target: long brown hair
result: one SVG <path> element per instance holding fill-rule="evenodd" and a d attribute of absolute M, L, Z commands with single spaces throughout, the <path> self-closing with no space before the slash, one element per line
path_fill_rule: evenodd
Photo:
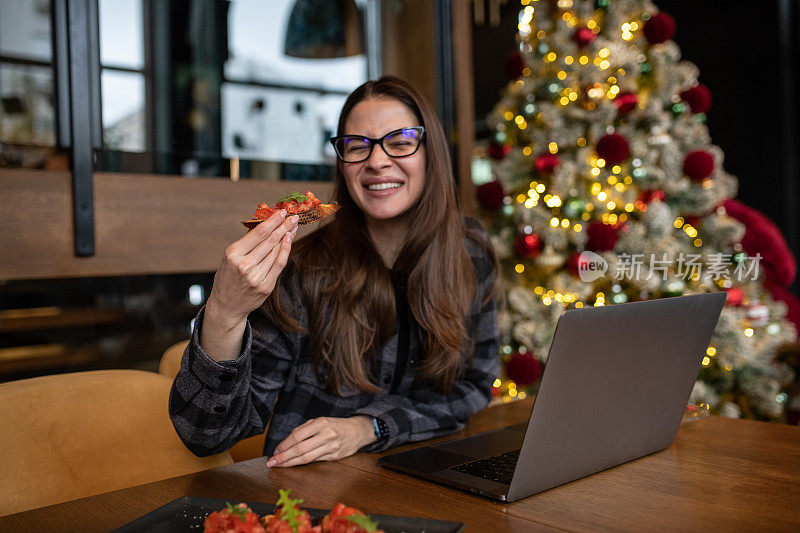
<path fill-rule="evenodd" d="M 412 87 L 396 77 L 384 76 L 377 80 L 364 83 L 351 93 L 343 106 L 338 125 L 338 135 L 343 135 L 348 116 L 355 105 L 368 98 L 392 98 L 405 104 L 425 128 L 426 160 L 426 181 L 419 200 L 406 214 L 412 222 L 397 260 L 390 271 L 384 264 L 369 235 L 364 215 L 350 196 L 338 165 L 335 174 L 335 197 L 342 206 L 331 222 L 295 244 L 288 268 L 297 268 L 308 310 L 310 340 L 316 363 L 329 371 L 329 389 L 341 392 L 342 385 L 372 393 L 382 390 L 371 382 L 368 362 L 394 333 L 396 316 L 394 282 L 406 291 L 410 309 L 419 324 L 424 351 L 419 378 L 429 382 L 440 392 L 447 392 L 462 371 L 471 351 L 466 319 L 476 288 L 475 271 L 464 244 L 464 237 L 471 237 L 491 250 L 490 246 L 466 228 L 458 208 L 448 147 L 443 130 L 430 104 Z M 279 326 L 291 330 L 301 329 L 281 304 L 281 284 L 267 301 L 272 314 Z"/>

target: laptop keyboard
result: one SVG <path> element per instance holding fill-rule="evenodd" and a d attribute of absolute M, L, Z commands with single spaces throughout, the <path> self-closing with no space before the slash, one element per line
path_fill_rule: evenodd
<path fill-rule="evenodd" d="M 450 470 L 467 474 L 505 484 L 510 484 L 520 451 L 521 450 L 517 449 L 499 454 L 493 456 L 472 461 L 451 467 Z"/>

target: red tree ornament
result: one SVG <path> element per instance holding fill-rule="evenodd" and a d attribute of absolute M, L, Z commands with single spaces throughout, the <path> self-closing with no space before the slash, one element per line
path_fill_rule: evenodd
<path fill-rule="evenodd" d="M 587 249 L 597 252 L 613 250 L 616 244 L 619 230 L 618 226 L 605 224 L 600 221 L 594 221 L 587 227 L 587 236 L 588 238 L 586 246 Z"/>
<path fill-rule="evenodd" d="M 680 93 L 681 99 L 688 104 L 693 114 L 694 113 L 706 113 L 711 108 L 712 102 L 712 96 L 708 87 L 703 84 L 698 84 L 698 85 Z"/>
<path fill-rule="evenodd" d="M 732 287 L 726 290 L 727 299 L 726 300 L 726 305 L 737 307 L 741 306 L 744 297 L 744 293 L 740 287 Z"/>
<path fill-rule="evenodd" d="M 663 190 L 651 189 L 640 191 L 638 200 L 644 204 L 648 204 L 654 200 L 663 201 L 665 197 L 665 193 Z"/>
<path fill-rule="evenodd" d="M 580 252 L 574 252 L 568 259 L 566 264 L 568 271 L 574 276 L 579 278 L 580 268 L 582 264 L 587 264 L 588 260 L 584 258 L 582 261 Z"/>
<path fill-rule="evenodd" d="M 487 152 L 493 159 L 500 160 L 504 159 L 511 151 L 511 147 L 506 144 L 500 144 L 490 143 Z"/>
<path fill-rule="evenodd" d="M 482 184 L 476 188 L 477 199 L 482 207 L 488 210 L 495 210 L 502 206 L 504 196 L 505 196 L 502 185 L 499 181 L 495 180 Z"/>
<path fill-rule="evenodd" d="M 708 152 L 704 150 L 697 150 L 689 152 L 685 158 L 683 166 L 683 170 L 685 174 L 695 181 L 701 181 L 711 175 L 714 169 L 715 164 L 713 156 Z"/>
<path fill-rule="evenodd" d="M 506 57 L 505 66 L 506 72 L 510 80 L 515 80 L 521 77 L 525 66 L 524 59 L 520 51 L 518 50 L 514 50 Z"/>
<path fill-rule="evenodd" d="M 548 153 L 544 153 L 537 156 L 535 163 L 535 167 L 537 171 L 541 174 L 552 174 L 556 166 L 560 163 L 560 159 L 557 155 Z"/>
<path fill-rule="evenodd" d="M 596 35 L 589 28 L 585 27 L 578 28 L 573 35 L 573 39 L 576 44 L 580 47 L 584 47 L 588 45 L 596 39 Z"/>
<path fill-rule="evenodd" d="M 701 220 L 701 216 L 691 215 L 686 215 L 684 218 L 684 222 L 696 228 L 700 227 Z"/>
<path fill-rule="evenodd" d="M 619 114 L 624 115 L 635 109 L 638 104 L 638 94 L 631 92 L 621 92 L 614 101 L 614 104 L 617 108 Z"/>
<path fill-rule="evenodd" d="M 536 382 L 542 374 L 542 366 L 540 362 L 529 353 L 522 353 L 517 351 L 512 354 L 506 365 L 506 376 L 519 386 L 527 386 Z"/>
<path fill-rule="evenodd" d="M 616 165 L 628 159 L 630 155 L 630 148 L 627 140 L 623 135 L 616 133 L 604 135 L 597 143 L 596 150 L 598 155 L 605 160 L 608 165 Z"/>
<path fill-rule="evenodd" d="M 676 24 L 674 18 L 665 12 L 660 12 L 648 19 L 644 26 L 643 31 L 646 38 L 651 45 L 662 43 L 673 38 L 676 28 Z"/>
<path fill-rule="evenodd" d="M 541 238 L 536 233 L 525 235 L 519 235 L 514 245 L 517 255 L 524 259 L 529 259 L 537 256 L 540 252 L 543 246 Z"/>

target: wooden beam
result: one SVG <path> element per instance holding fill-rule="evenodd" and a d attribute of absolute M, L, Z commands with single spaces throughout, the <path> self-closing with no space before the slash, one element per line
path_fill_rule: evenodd
<path fill-rule="evenodd" d="M 94 179 L 96 254 L 90 257 L 74 256 L 70 173 L 4 169 L 0 172 L 0 194 L 3 202 L 0 217 L 0 280 L 210 272 L 215 271 L 227 246 L 245 234 L 245 228 L 239 223 L 250 216 L 258 202 L 272 203 L 289 189 L 304 190 L 309 187 L 322 199 L 330 199 L 333 188 L 332 182 L 299 182 L 244 180 L 236 182 L 219 178 L 191 178 L 171 176 L 112 173 L 95 173 Z M 314 228 L 301 229 L 302 235 Z"/>
<path fill-rule="evenodd" d="M 472 9 L 471 2 L 464 0 L 454 0 L 453 5 L 453 29 L 455 106 L 456 122 L 455 126 L 456 152 L 456 160 L 454 164 L 458 171 L 459 180 L 458 187 L 462 208 L 468 215 L 477 216 L 478 206 L 471 174 L 472 154 L 475 142 L 475 103 L 472 30 Z"/>

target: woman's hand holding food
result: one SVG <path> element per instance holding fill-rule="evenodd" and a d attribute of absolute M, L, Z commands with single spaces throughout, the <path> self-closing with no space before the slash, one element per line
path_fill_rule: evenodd
<path fill-rule="evenodd" d="M 201 346 L 211 358 L 218 361 L 235 359 L 239 354 L 248 314 L 259 307 L 273 291 L 280 273 L 287 263 L 292 241 L 298 229 L 298 215 L 287 217 L 285 209 L 276 212 L 227 248 L 214 278 L 212 290 L 206 305 L 200 339 Z"/>
<path fill-rule="evenodd" d="M 376 440 L 373 424 L 369 416 L 358 415 L 350 418 L 340 418 L 322 417 L 309 420 L 294 429 L 288 437 L 277 445 L 272 457 L 268 460 L 268 466 L 272 467 L 277 466 L 286 467 L 309 463 L 315 461 L 330 461 L 347 457 L 355 453 L 360 449 Z"/>

